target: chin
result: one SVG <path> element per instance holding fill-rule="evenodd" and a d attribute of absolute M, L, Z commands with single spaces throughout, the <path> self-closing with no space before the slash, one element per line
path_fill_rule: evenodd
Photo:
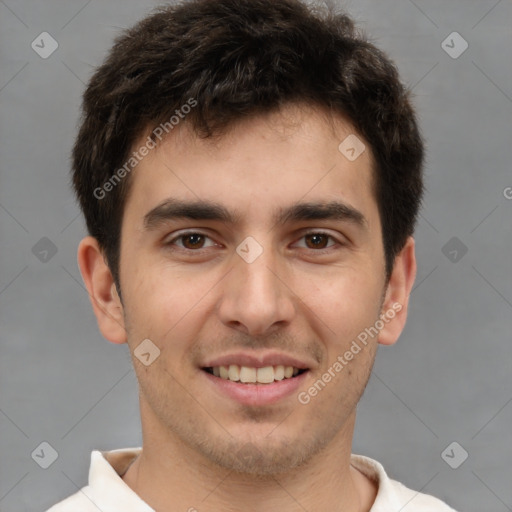
<path fill-rule="evenodd" d="M 261 476 L 262 478 L 287 473 L 305 464 L 324 448 L 327 443 L 326 439 L 316 438 L 305 444 L 303 437 L 291 442 L 282 439 L 277 443 L 269 438 L 265 437 L 257 441 L 248 442 L 242 441 L 230 441 L 227 446 L 221 446 L 225 443 L 217 443 L 208 446 L 204 445 L 199 448 L 203 453 L 203 455 L 216 465 L 239 474 L 245 474 L 255 477 Z"/>

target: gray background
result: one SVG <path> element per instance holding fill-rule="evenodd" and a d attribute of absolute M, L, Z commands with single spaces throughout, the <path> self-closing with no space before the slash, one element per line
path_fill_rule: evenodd
<path fill-rule="evenodd" d="M 416 489 L 439 496 L 460 511 L 512 511 L 511 460 L 512 452 L 512 405 L 511 358 L 512 270 L 511 266 L 512 205 L 511 140 L 512 98 L 511 49 L 512 3 L 507 0 L 456 1 L 386 0 L 343 2 L 344 6 L 395 60 L 405 82 L 413 88 L 428 149 L 426 173 L 427 195 L 416 234 L 419 268 L 408 324 L 397 346 L 380 349 L 372 377 L 359 408 L 354 451 L 380 460 L 391 476 Z M 99 65 L 114 36 L 158 4 L 150 1 L 47 0 L 43 1 L 0 0 L 0 109 L 1 186 L 0 191 L 0 337 L 1 343 L 0 376 L 0 508 L 2 512 L 41 511 L 86 484 L 90 451 L 141 445 L 136 383 L 126 346 L 114 346 L 101 338 L 76 263 L 76 247 L 85 231 L 69 186 L 69 156 L 78 121 L 80 97 L 93 66 Z M 57 40 L 60 47 L 45 60 L 31 48 L 31 42 L 45 30 Z M 461 466 L 453 470 L 440 455 L 454 440 L 470 454 Z M 55 462 L 45 471 L 30 455 L 45 440 L 59 453 Z M 440 45 L 455 30 L 470 44 L 467 50 L 455 60 Z M 461 447 L 448 452 L 452 465 L 462 459 Z M 52 257 L 47 241 L 33 248 L 43 236 L 51 239 L 57 251 Z M 458 41 L 447 40 L 453 51 L 461 47 Z"/>

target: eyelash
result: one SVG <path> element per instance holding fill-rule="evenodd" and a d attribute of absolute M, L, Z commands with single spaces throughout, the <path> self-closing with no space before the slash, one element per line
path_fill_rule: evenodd
<path fill-rule="evenodd" d="M 321 249 L 305 248 L 301 248 L 312 251 L 318 254 L 322 254 L 331 251 L 336 245 L 343 246 L 344 244 L 338 240 L 332 235 L 326 232 L 322 231 L 311 231 L 303 234 L 300 238 L 301 239 L 311 235 L 320 235 L 326 237 L 331 240 L 335 242 L 335 244 Z M 206 238 L 211 239 L 208 235 L 199 231 L 186 231 L 188 232 L 183 232 L 173 238 L 164 244 L 164 245 L 168 247 L 172 247 L 177 240 L 180 240 L 192 235 L 199 235 Z M 195 249 L 189 249 L 182 247 L 178 247 L 178 251 L 179 250 L 191 253 L 200 253 L 204 250 L 206 250 L 210 247 Z"/>

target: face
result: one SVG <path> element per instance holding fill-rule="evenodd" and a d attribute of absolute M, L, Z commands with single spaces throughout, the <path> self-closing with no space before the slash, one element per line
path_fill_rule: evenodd
<path fill-rule="evenodd" d="M 140 387 L 141 412 L 145 428 L 189 447 L 193 452 L 222 467 L 250 473 L 268 474 L 288 470 L 311 459 L 345 431 L 368 380 L 376 350 L 377 338 L 370 337 L 350 359 L 345 356 L 359 336 L 380 319 L 386 286 L 381 226 L 372 186 L 372 158 L 368 148 L 353 162 L 340 152 L 338 144 L 355 131 L 341 117 L 332 123 L 319 111 L 289 106 L 281 112 L 245 120 L 216 140 L 198 139 L 184 124 L 148 155 L 133 171 L 131 189 L 125 208 L 121 240 L 120 277 L 126 333 L 132 354 L 145 341 L 146 364 L 132 357 Z"/>

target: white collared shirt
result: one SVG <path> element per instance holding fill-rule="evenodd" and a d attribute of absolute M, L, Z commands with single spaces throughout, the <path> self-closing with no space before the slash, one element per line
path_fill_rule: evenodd
<path fill-rule="evenodd" d="M 89 483 L 73 495 L 52 507 L 46 512 L 156 512 L 146 503 L 123 481 L 122 477 L 132 462 L 141 452 L 142 448 L 127 448 L 103 452 L 94 450 L 91 454 L 91 463 L 89 473 Z M 378 487 L 378 493 L 370 512 L 455 512 L 452 508 L 436 498 L 409 489 L 400 483 L 389 478 L 381 464 L 370 458 L 358 455 L 351 455 L 351 464 L 376 483 Z"/>

